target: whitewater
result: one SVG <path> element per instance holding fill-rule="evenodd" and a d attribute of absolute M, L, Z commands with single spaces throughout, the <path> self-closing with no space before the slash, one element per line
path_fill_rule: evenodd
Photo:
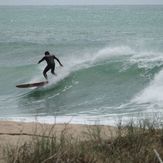
<path fill-rule="evenodd" d="M 131 119 L 137 120 L 140 119 L 153 119 L 153 117 L 162 118 L 163 114 L 163 94 L 163 31 L 162 27 L 163 23 L 163 6 L 50 6 L 40 6 L 36 7 L 22 6 L 12 6 L 14 7 L 1 6 L 0 15 L 2 22 L 0 25 L 0 94 L 0 120 L 28 121 L 37 121 L 45 123 L 53 123 L 98 124 L 109 124 L 113 125 L 120 120 L 127 121 Z M 48 85 L 40 88 L 24 89 L 15 88 L 16 84 L 36 82 L 44 80 L 42 72 L 47 63 L 36 64 L 43 56 L 46 49 L 57 56 L 64 66 L 60 67 L 56 62 L 56 71 L 57 76 L 48 73 L 49 81 Z"/>

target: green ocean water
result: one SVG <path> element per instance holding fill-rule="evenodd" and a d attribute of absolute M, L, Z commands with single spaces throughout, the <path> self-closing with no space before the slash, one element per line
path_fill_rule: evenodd
<path fill-rule="evenodd" d="M 88 123 L 113 124 L 117 119 L 122 118 L 125 120 L 132 118 L 151 118 L 156 115 L 162 118 L 163 106 L 163 21 L 163 6 L 36 6 L 0 6 L 0 105 L 0 119 L 28 121 L 36 120 L 50 123 L 56 121 L 60 123 L 68 122 L 73 123 Z M 48 73 L 50 83 L 45 87 L 33 89 L 19 89 L 15 87 L 17 84 L 24 83 L 35 82 L 44 80 L 42 72 L 46 64 L 42 62 L 39 66 L 37 63 L 43 56 L 46 49 L 57 56 L 63 64 L 63 68 L 56 63 L 56 70 L 57 76 L 53 76 Z"/>

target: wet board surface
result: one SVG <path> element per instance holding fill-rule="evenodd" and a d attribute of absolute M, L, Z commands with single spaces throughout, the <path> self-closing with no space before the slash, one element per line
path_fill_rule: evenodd
<path fill-rule="evenodd" d="M 43 81 L 41 82 L 29 83 L 16 85 L 17 88 L 26 88 L 37 87 L 41 87 L 49 83 L 47 82 L 49 81 Z"/>

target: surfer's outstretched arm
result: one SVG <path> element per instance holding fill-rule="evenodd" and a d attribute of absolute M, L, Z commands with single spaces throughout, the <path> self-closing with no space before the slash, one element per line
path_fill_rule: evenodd
<path fill-rule="evenodd" d="M 64 67 L 63 66 L 57 57 L 54 56 L 54 60 L 55 58 L 60 65 L 60 66 Z"/>
<path fill-rule="evenodd" d="M 43 57 L 39 62 L 38 60 L 38 64 L 42 62 L 42 60 L 43 62 L 45 58 Z"/>

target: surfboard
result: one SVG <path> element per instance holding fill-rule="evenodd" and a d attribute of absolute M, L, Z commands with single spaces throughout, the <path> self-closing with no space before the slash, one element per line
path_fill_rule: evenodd
<path fill-rule="evenodd" d="M 47 82 L 49 81 L 41 81 L 43 82 L 29 83 L 16 85 L 17 88 L 26 88 L 37 87 L 41 87 L 49 83 Z"/>

